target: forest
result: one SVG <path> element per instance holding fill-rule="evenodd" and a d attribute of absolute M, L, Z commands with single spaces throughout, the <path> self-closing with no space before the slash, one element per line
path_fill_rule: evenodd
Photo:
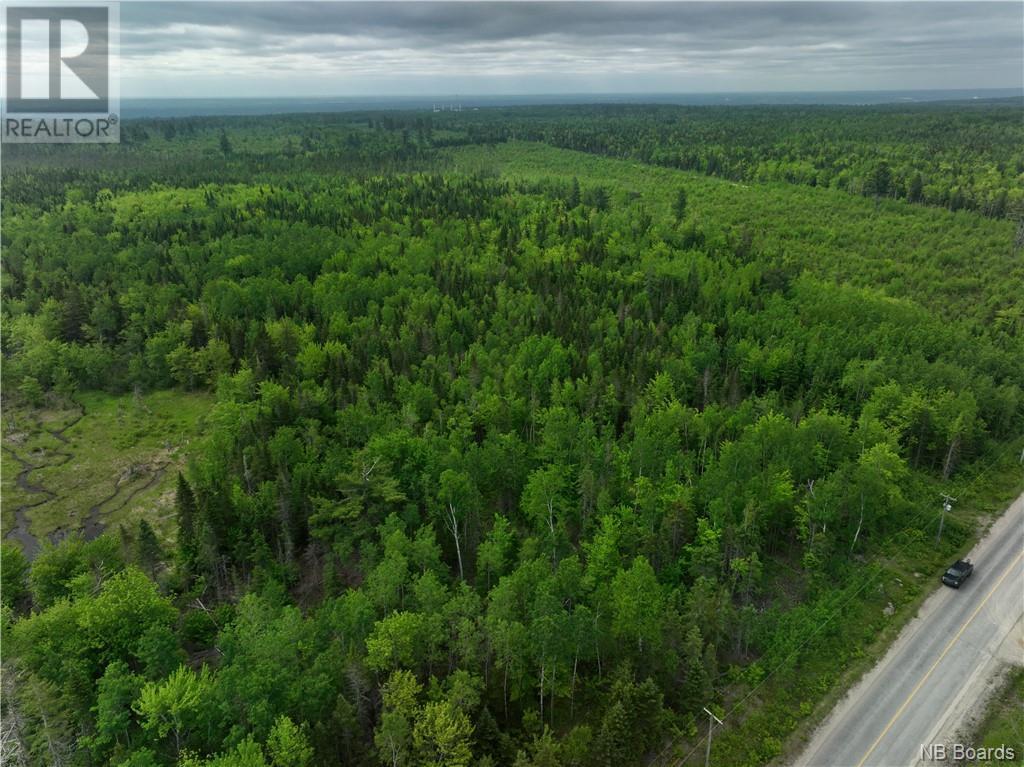
<path fill-rule="evenodd" d="M 645 107 L 597 105 L 554 109 L 498 110 L 468 123 L 459 114 L 443 113 L 400 126 L 430 135 L 435 144 L 492 143 L 513 139 L 540 141 L 559 147 L 698 172 L 737 181 L 777 181 L 838 189 L 863 196 L 898 199 L 955 210 L 971 208 L 987 216 L 1019 218 L 1024 208 L 1020 178 L 1024 170 L 1024 155 L 1020 143 L 1020 99 L 950 105 L 885 105 L 871 108 L 826 106 L 688 107 L 658 105 Z"/>
<path fill-rule="evenodd" d="M 29 553 L 4 530 L 2 599 L 4 748 L 12 765 L 514 767 L 697 764 L 706 705 L 728 721 L 713 745 L 715 763 L 758 766 L 786 756 L 790 736 L 932 585 L 931 572 L 973 539 L 976 525 L 1019 486 L 1024 412 L 1024 229 L 1024 133 L 1018 103 L 857 108 L 580 107 L 150 120 L 125 123 L 122 145 L 5 147 L 2 187 L 4 455 L 35 460 L 11 428 L 10 408 L 41 414 L 95 402 L 100 393 L 145 400 L 155 392 L 205 412 L 171 484 L 171 512 L 80 530 Z M 961 499 L 936 543 L 940 492 Z"/>

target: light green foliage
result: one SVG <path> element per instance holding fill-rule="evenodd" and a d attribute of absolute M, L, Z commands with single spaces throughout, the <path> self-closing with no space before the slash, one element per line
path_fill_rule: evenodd
<path fill-rule="evenodd" d="M 64 597 L 89 594 L 104 579 L 121 570 L 125 565 L 113 537 L 102 537 L 88 543 L 76 535 L 51 548 L 44 548 L 33 564 L 29 580 L 34 604 L 39 608 L 45 608 Z"/>
<path fill-rule="evenodd" d="M 310 767 L 313 759 L 313 750 L 304 729 L 298 726 L 288 717 L 282 716 L 277 719 L 267 739 L 267 748 L 270 758 L 270 762 L 273 767 Z"/>
<path fill-rule="evenodd" d="M 380 763 L 394 767 L 412 764 L 413 748 L 413 724 L 418 705 L 417 701 L 421 688 L 415 677 L 409 672 L 400 670 L 392 673 L 382 688 L 384 710 L 374 736 Z"/>
<path fill-rule="evenodd" d="M 210 701 L 212 686 L 211 678 L 205 666 L 198 674 L 186 666 L 180 666 L 163 681 L 149 683 L 142 689 L 133 710 L 140 716 L 144 729 L 153 730 L 160 739 L 172 735 L 176 754 L 181 754 L 191 732 L 201 725 Z"/>
<path fill-rule="evenodd" d="M 427 618 L 419 613 L 403 612 L 396 612 L 379 621 L 366 641 L 367 651 L 367 664 L 373 669 L 384 671 L 401 666 L 418 666 L 423 656 L 429 628 Z"/>
<path fill-rule="evenodd" d="M 94 684 L 110 665 L 120 662 L 138 664 L 147 653 L 145 638 L 152 632 L 169 627 L 176 618 L 176 612 L 168 600 L 158 594 L 154 585 L 144 574 L 132 567 L 112 576 L 88 591 L 84 589 L 72 599 L 60 599 L 46 609 L 19 620 L 11 629 L 10 641 L 27 670 L 44 680 L 60 685 L 67 706 L 79 716 L 88 711 L 95 691 Z"/>
<path fill-rule="evenodd" d="M 978 110 L 951 109 L 933 105 L 861 107 L 774 107 L 773 119 L 766 119 L 764 107 L 648 106 L 636 111 L 616 107 L 585 105 L 560 109 L 557 121 L 550 121 L 551 112 L 542 108 L 505 110 L 489 116 L 491 140 L 514 138 L 543 141 L 561 147 L 686 170 L 735 181 L 775 182 L 841 190 L 856 195 L 905 200 L 959 210 L 967 207 L 997 218 L 1011 214 L 1024 199 L 1015 182 L 1024 168 L 1020 150 L 1019 101 L 993 102 Z M 676 195 L 673 212 L 676 220 L 682 219 L 686 197 Z M 578 189 L 584 175 L 578 170 L 570 176 Z M 971 140 L 984 141 L 983 148 L 974 149 Z"/>
<path fill-rule="evenodd" d="M 200 759 L 190 754 L 186 755 L 178 761 L 178 767 L 270 767 L 261 746 L 253 738 L 249 737 L 227 752 L 210 759 Z"/>
<path fill-rule="evenodd" d="M 714 237 L 736 236 L 753 215 L 759 222 L 757 245 L 762 252 L 785 251 L 787 263 L 796 264 L 816 276 L 910 300 L 938 315 L 953 318 L 969 317 L 989 321 L 995 309 L 1013 306 L 1012 294 L 1024 281 L 1024 266 L 1005 257 L 1016 233 L 1012 222 L 987 220 L 972 214 L 951 215 L 948 211 L 928 210 L 892 201 L 880 205 L 833 190 L 808 188 L 781 183 L 741 185 L 697 174 L 589 156 L 548 146 L 519 142 L 487 147 L 464 147 L 455 153 L 461 166 L 507 172 L 509 177 L 534 180 L 568 178 L 575 174 L 592 183 L 600 182 L 617 190 L 630 192 L 653 209 L 670 215 L 672 189 L 682 181 L 687 184 L 690 215 L 718 228 L 717 232 L 698 229 L 686 233 L 689 222 L 682 227 L 685 247 L 699 237 L 714 248 Z M 860 305 L 851 319 L 880 311 L 914 313 L 910 306 L 877 301 L 877 292 L 858 295 Z M 850 300 L 824 302 L 830 291 L 823 291 L 820 297 L 833 316 L 841 313 Z M 841 348 L 835 335 L 823 350 Z M 865 331 L 861 343 L 871 338 Z M 875 306 L 864 306 L 865 299 Z"/>
<path fill-rule="evenodd" d="M 468 767 L 472 761 L 471 741 L 473 730 L 472 724 L 463 712 L 450 702 L 442 701 L 425 705 L 417 717 L 414 727 L 413 740 L 417 755 L 417 765 L 424 767 Z"/>
<path fill-rule="evenodd" d="M 84 531 L 39 551 L 30 568 L 4 544 L 4 669 L 17 674 L 11 705 L 30 763 L 281 767 L 642 765 L 672 740 L 691 747 L 700 708 L 742 700 L 742 709 L 716 737 L 716 760 L 738 767 L 786 759 L 784 736 L 895 623 L 882 607 L 907 610 L 922 593 L 911 573 L 929 573 L 969 542 L 979 487 L 993 509 L 1021 446 L 1024 343 L 1017 305 L 1024 281 L 1008 210 L 1019 202 L 1020 128 L 1004 105 L 758 110 L 610 107 L 530 108 L 435 116 L 418 112 L 128 121 L 121 146 L 13 147 L 4 155 L 4 384 L 3 529 L 45 535 L 62 525 Z M 939 491 L 960 495 L 938 547 L 933 545 Z M 100 521 L 122 532 L 94 539 Z"/>
<path fill-rule="evenodd" d="M 485 580 L 485 587 L 489 588 L 496 579 L 505 573 L 511 556 L 514 542 L 514 535 L 508 519 L 499 514 L 494 517 L 493 526 L 487 537 L 480 546 L 477 553 L 477 568 Z"/>
<path fill-rule="evenodd" d="M 664 602 L 660 585 L 652 568 L 646 558 L 638 556 L 629 568 L 618 573 L 612 583 L 613 631 L 618 637 L 636 642 L 638 653 L 642 655 L 646 648 L 647 652 L 657 652 Z"/>
<path fill-rule="evenodd" d="M 129 568 L 105 581 L 98 596 L 76 602 L 79 607 L 79 625 L 94 646 L 103 647 L 109 659 L 121 658 L 137 652 L 140 635 L 153 627 L 168 626 L 177 618 L 175 610 L 168 600 L 159 596 L 153 583 L 141 572 L 133 568 Z"/>
<path fill-rule="evenodd" d="M 523 491 L 522 502 L 523 515 L 532 523 L 537 534 L 547 537 L 552 553 L 552 564 L 556 561 L 559 542 L 564 535 L 566 516 L 569 506 L 567 500 L 569 485 L 565 469 L 557 464 L 538 470 L 531 474 Z"/>
<path fill-rule="evenodd" d="M 307 767 L 311 764 L 312 752 L 304 729 L 296 726 L 288 717 L 281 717 L 275 723 L 263 748 L 251 734 L 229 751 L 208 759 L 201 759 L 192 752 L 184 752 L 177 761 L 177 767 Z"/>

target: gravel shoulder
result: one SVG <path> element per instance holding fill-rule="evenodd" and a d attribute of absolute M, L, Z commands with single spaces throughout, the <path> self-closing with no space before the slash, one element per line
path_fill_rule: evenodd
<path fill-rule="evenodd" d="M 960 591 L 937 586 L 880 661 L 847 694 L 811 738 L 808 746 L 794 764 L 804 767 L 906 767 L 921 763 L 921 745 L 954 741 L 967 724 L 970 716 L 990 693 L 1007 663 L 1022 663 L 1023 637 L 1024 593 L 1024 495 L 1019 496 L 1006 510 L 968 555 L 976 564 L 976 572 Z"/>

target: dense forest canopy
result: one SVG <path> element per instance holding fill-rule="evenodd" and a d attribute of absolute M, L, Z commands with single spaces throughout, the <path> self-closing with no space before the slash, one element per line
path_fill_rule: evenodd
<path fill-rule="evenodd" d="M 591 105 L 540 107 L 493 108 L 463 112 L 389 112 L 343 115 L 301 115 L 272 117 L 277 130 L 268 130 L 267 118 L 240 117 L 229 120 L 232 130 L 246 133 L 244 168 L 250 173 L 293 169 L 294 160 L 315 151 L 319 172 L 336 163 L 348 171 L 376 172 L 401 168 L 434 147 L 498 143 L 516 139 L 541 141 L 555 146 L 697 172 L 738 181 L 780 181 L 947 208 L 976 210 L 987 216 L 1019 219 L 1024 213 L 1024 158 L 1020 98 L 952 103 L 869 106 L 759 106 Z M 174 142 L 185 138 L 192 148 L 231 150 L 233 144 L 220 136 L 218 118 L 165 118 L 129 122 L 123 133 L 122 151 L 101 153 L 105 180 L 115 168 L 131 173 L 159 158 L 164 159 L 163 177 L 201 179 L 205 169 L 194 154 L 183 157 L 172 149 Z M 63 170 L 76 165 L 68 152 L 57 150 L 55 166 Z M 14 167 L 20 167 L 21 147 L 10 147 Z M 25 151 L 37 167 L 39 147 Z"/>
<path fill-rule="evenodd" d="M 492 143 L 512 138 L 538 140 L 555 146 L 694 171 L 738 181 L 779 181 L 840 189 L 855 194 L 958 209 L 974 209 L 990 217 L 1020 216 L 1024 209 L 1024 153 L 1020 144 L 1021 102 L 1015 99 L 953 108 L 947 105 L 881 106 L 872 108 L 827 106 L 775 107 L 582 106 L 569 109 L 536 109 L 524 117 L 520 110 L 499 112 L 490 119 L 466 124 L 457 118 L 432 121 L 449 132 L 446 142 Z"/>
<path fill-rule="evenodd" d="M 939 488 L 969 488 L 1018 438 L 1024 423 L 1022 257 L 1011 214 L 1023 200 L 1020 109 L 1000 105 L 857 109 L 614 107 L 138 121 L 124 126 L 122 146 L 10 147 L 3 174 L 4 396 L 40 409 L 88 390 L 210 390 L 216 399 L 177 485 L 172 546 L 143 529 L 47 546 L 31 563 L 4 543 L 4 706 L 25 765 L 593 765 L 666 763 L 689 750 L 702 707 L 746 705 L 743 723 L 715 744 L 729 764 L 760 764 L 780 755 L 796 709 L 812 706 L 885 619 L 876 604 L 910 596 L 860 585 L 886 571 L 886 556 L 944 557 L 972 534 L 954 517 L 935 546 L 933 505 Z M 971 275 L 971 291 L 933 290 L 920 273 Z M 834 228 L 794 227 L 793 208 Z M 634 163 L 671 166 L 648 175 Z"/>

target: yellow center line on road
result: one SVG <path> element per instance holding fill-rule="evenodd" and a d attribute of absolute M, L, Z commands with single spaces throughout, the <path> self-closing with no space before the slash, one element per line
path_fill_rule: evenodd
<path fill-rule="evenodd" d="M 862 767 L 926 681 L 938 665 L 992 596 L 1013 569 L 1024 556 L 1023 550 L 1005 570 L 996 583 L 963 625 L 945 647 L 942 652 L 908 696 L 866 753 L 857 764 L 856 767 Z"/>

